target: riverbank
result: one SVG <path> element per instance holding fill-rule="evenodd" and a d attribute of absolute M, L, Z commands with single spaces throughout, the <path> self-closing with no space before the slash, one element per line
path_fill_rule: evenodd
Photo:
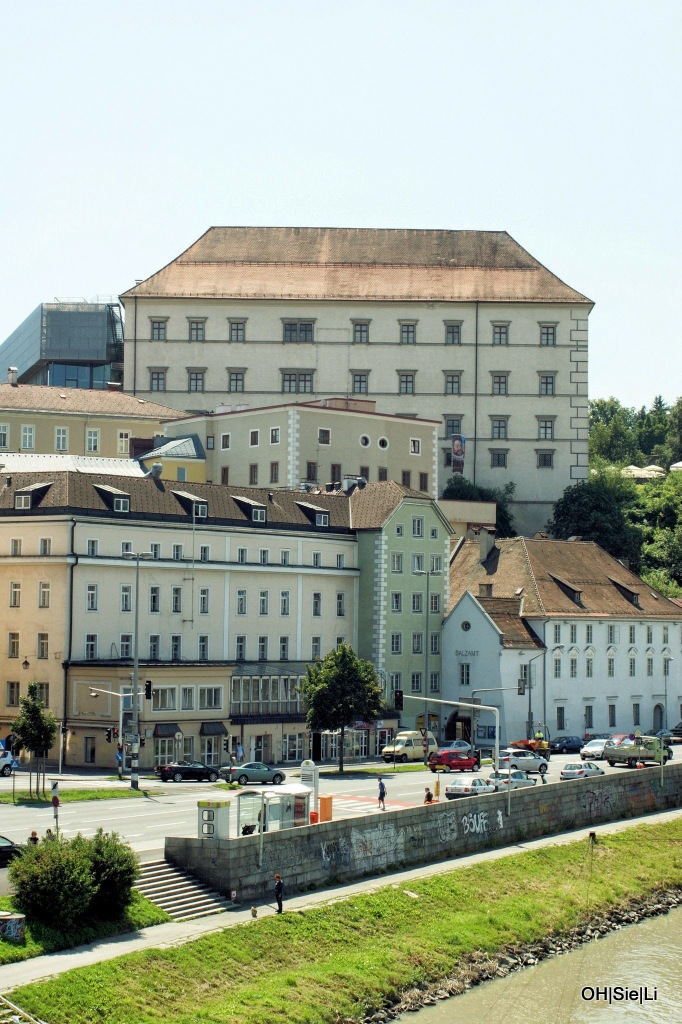
<path fill-rule="evenodd" d="M 14 1000 L 37 1015 L 48 1016 L 52 1024 L 91 1024 L 95 1022 L 149 1024 L 191 1024 L 199 1006 L 205 1018 L 221 1024 L 265 1024 L 273 1019 L 288 1024 L 324 1024 L 380 1014 L 379 1021 L 395 1013 L 406 998 L 428 999 L 445 989 L 443 979 L 457 979 L 457 971 L 479 964 L 483 971 L 513 969 L 514 958 L 539 954 L 547 940 L 559 947 L 610 916 L 635 912 L 627 908 L 666 889 L 676 893 L 682 885 L 682 820 L 664 824 L 636 826 L 618 834 L 538 850 L 447 872 L 423 881 L 389 885 L 378 891 L 300 913 L 284 913 L 216 933 L 176 949 L 150 950 L 65 974 L 59 978 L 15 990 Z"/>

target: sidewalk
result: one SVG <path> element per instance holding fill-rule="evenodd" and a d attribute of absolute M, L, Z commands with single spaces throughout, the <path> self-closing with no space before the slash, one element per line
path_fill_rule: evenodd
<path fill-rule="evenodd" d="M 173 922 L 103 940 L 94 944 L 11 964 L 0 966 L 0 993 L 7 994 L 18 987 L 57 975 L 65 971 L 106 961 L 128 953 L 150 948 L 167 948 L 179 945 L 207 934 L 252 921 L 251 906 L 238 905 L 235 909 L 215 916 L 184 922 Z M 585 838 L 590 831 L 599 834 L 616 833 L 637 825 L 662 823 L 682 818 L 682 810 L 678 809 L 628 820 L 598 825 L 499 849 L 492 850 L 396 872 L 373 879 L 366 879 L 320 891 L 285 897 L 285 911 L 298 911 L 335 902 L 360 893 L 367 893 L 389 886 L 426 878 L 484 861 L 493 861 L 526 850 L 534 850 L 553 845 L 570 843 Z M 274 901 L 257 904 L 260 918 L 275 913 Z"/>

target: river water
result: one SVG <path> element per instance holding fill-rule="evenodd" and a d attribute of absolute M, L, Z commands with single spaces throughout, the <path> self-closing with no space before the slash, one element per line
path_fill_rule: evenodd
<path fill-rule="evenodd" d="M 401 1024 L 509 1024 L 522 1021 L 550 1024 L 679 1024 L 682 1020 L 682 907 L 668 914 L 628 927 L 586 944 L 578 949 L 481 985 L 464 994 L 400 1017 Z M 636 992 L 640 999 L 616 1001 L 617 988 Z"/>

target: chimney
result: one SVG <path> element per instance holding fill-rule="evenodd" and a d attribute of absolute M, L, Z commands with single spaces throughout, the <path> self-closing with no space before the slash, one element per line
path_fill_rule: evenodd
<path fill-rule="evenodd" d="M 495 531 L 481 527 L 479 534 L 479 542 L 480 562 L 484 563 L 495 546 Z"/>
<path fill-rule="evenodd" d="M 11 386 L 16 387 L 17 383 L 18 368 L 13 366 L 8 368 L 7 375 L 8 382 Z"/>

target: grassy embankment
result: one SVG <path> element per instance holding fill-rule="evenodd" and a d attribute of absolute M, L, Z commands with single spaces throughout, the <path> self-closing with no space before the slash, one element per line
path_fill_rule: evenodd
<path fill-rule="evenodd" d="M 462 959 L 475 950 L 493 952 L 507 946 L 533 942 L 547 935 L 567 933 L 578 924 L 656 890 L 682 884 L 682 820 L 666 824 L 636 827 L 612 836 L 529 852 L 399 885 L 299 913 L 272 916 L 225 930 L 173 949 L 144 951 L 16 990 L 13 997 L 23 1007 L 55 1024 L 167 1024 L 197 1024 L 200 1020 L 217 1024 L 327 1024 L 342 1016 L 353 1016 L 379 1009 L 383 998 L 417 984 L 448 976 Z"/>

